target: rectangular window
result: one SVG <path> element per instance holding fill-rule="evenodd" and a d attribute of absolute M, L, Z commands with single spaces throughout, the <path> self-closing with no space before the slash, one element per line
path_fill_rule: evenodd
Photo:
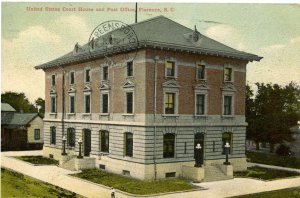
<path fill-rule="evenodd" d="M 205 95 L 203 94 L 197 94 L 196 97 L 196 115 L 204 115 L 205 113 Z"/>
<path fill-rule="evenodd" d="M 175 62 L 169 61 L 167 61 L 166 64 L 166 76 L 169 77 L 175 77 Z"/>
<path fill-rule="evenodd" d="M 175 93 L 165 93 L 165 114 L 175 114 Z"/>
<path fill-rule="evenodd" d="M 69 96 L 70 98 L 69 97 L 70 101 L 69 99 L 70 103 L 70 108 L 69 106 L 70 110 L 69 108 L 69 113 L 75 113 L 75 96 L 71 95 Z"/>
<path fill-rule="evenodd" d="M 197 65 L 197 78 L 198 80 L 205 79 L 205 66 L 203 65 Z"/>
<path fill-rule="evenodd" d="M 56 113 L 56 96 L 51 96 L 51 113 Z"/>
<path fill-rule="evenodd" d="M 127 75 L 128 77 L 132 77 L 133 75 L 133 61 L 129 61 L 131 62 L 127 62 Z"/>
<path fill-rule="evenodd" d="M 232 81 L 232 68 L 226 68 L 228 67 L 224 68 L 224 81 Z"/>
<path fill-rule="evenodd" d="M 101 143 L 100 147 L 100 151 L 103 152 L 109 153 L 109 132 L 107 131 L 100 131 Z"/>
<path fill-rule="evenodd" d="M 175 154 L 175 135 L 170 133 L 168 133 L 163 136 L 163 157 L 166 158 L 174 158 Z"/>
<path fill-rule="evenodd" d="M 36 140 L 40 140 L 40 129 L 34 129 L 34 139 Z"/>
<path fill-rule="evenodd" d="M 108 94 L 102 94 L 102 113 L 108 113 Z"/>
<path fill-rule="evenodd" d="M 85 81 L 86 83 L 90 82 L 91 78 L 90 80 L 90 69 L 85 69 Z"/>
<path fill-rule="evenodd" d="M 108 66 L 104 66 L 102 69 L 102 75 L 103 73 L 102 80 L 108 80 Z"/>
<path fill-rule="evenodd" d="M 133 92 L 127 92 L 126 95 L 126 113 L 133 113 Z"/>
<path fill-rule="evenodd" d="M 232 96 L 224 96 L 224 115 L 232 115 Z"/>
<path fill-rule="evenodd" d="M 56 128 L 54 127 L 50 127 L 50 144 L 51 144 L 55 145 L 56 143 Z"/>
<path fill-rule="evenodd" d="M 70 147 L 75 147 L 75 129 L 73 128 L 68 128 L 67 131 L 67 145 Z"/>
<path fill-rule="evenodd" d="M 91 106 L 90 99 L 90 95 L 89 94 L 85 94 L 84 97 L 84 102 L 85 106 L 83 107 L 85 107 L 85 111 L 83 112 L 87 113 L 91 113 L 91 109 L 90 104 Z"/>
<path fill-rule="evenodd" d="M 126 132 L 125 135 L 125 156 L 127 156 L 132 157 L 133 155 L 133 134 L 129 132 Z"/>
<path fill-rule="evenodd" d="M 71 72 L 70 73 L 70 83 L 72 86 L 75 82 L 75 72 L 73 71 Z"/>
<path fill-rule="evenodd" d="M 51 77 L 51 85 L 54 86 L 56 85 L 56 76 L 53 74 Z"/>

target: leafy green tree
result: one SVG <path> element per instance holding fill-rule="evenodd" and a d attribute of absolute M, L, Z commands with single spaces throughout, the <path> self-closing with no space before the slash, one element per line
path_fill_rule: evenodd
<path fill-rule="evenodd" d="M 33 112 L 37 112 L 37 110 L 34 105 L 30 103 L 28 99 L 25 95 L 24 93 L 10 92 L 10 91 L 1 94 L 1 102 L 7 103 L 11 105 L 17 112 L 20 112 L 22 110 L 26 113 Z"/>
<path fill-rule="evenodd" d="M 39 98 L 35 100 L 35 104 L 36 108 L 39 108 L 39 112 L 40 114 L 44 114 L 45 112 L 45 100 L 39 97 Z"/>
<path fill-rule="evenodd" d="M 296 125 L 299 118 L 300 97 L 299 88 L 296 84 L 291 82 L 290 84 L 284 87 L 280 86 L 277 84 L 271 85 L 273 84 L 256 83 L 258 90 L 256 95 L 253 100 L 253 92 L 249 87 L 247 88 L 246 103 L 246 120 L 248 123 L 247 134 L 247 138 L 248 138 L 256 142 L 257 146 L 257 149 L 259 149 L 258 144 L 260 142 L 266 142 L 270 143 L 270 151 L 273 152 L 275 144 L 293 140 L 291 132 L 289 127 Z"/>

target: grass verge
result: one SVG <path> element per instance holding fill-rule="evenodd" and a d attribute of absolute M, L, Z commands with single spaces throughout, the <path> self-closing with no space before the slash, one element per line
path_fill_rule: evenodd
<path fill-rule="evenodd" d="M 51 165 L 53 164 L 56 165 L 60 163 L 56 160 L 49 158 L 48 158 L 41 156 L 17 156 L 19 157 L 14 157 L 16 158 L 33 164 L 38 165 Z"/>
<path fill-rule="evenodd" d="M 233 198 L 300 198 L 300 188 L 292 188 L 290 189 L 278 190 L 274 191 L 259 193 L 257 193 L 249 195 L 237 196 Z"/>
<path fill-rule="evenodd" d="M 80 173 L 72 175 L 89 181 L 118 189 L 129 193 L 141 195 L 162 193 L 180 191 L 191 190 L 196 188 L 189 184 L 187 180 L 181 179 L 172 179 L 153 181 L 144 181 L 131 178 L 103 171 L 96 169 L 87 169 L 89 170 L 84 170 Z"/>
<path fill-rule="evenodd" d="M 1 197 L 36 197 L 51 198 L 58 197 L 73 198 L 77 198 L 82 197 L 74 193 L 70 192 L 63 189 L 37 180 L 19 173 L 15 172 L 2 168 L 1 169 Z"/>
<path fill-rule="evenodd" d="M 278 166 L 293 168 L 296 168 L 300 169 L 300 159 L 298 158 L 286 156 L 279 156 L 265 153 L 253 152 L 247 152 L 246 154 L 249 162 L 264 164 Z"/>
<path fill-rule="evenodd" d="M 261 179 L 265 180 L 269 180 L 283 178 L 295 176 L 299 176 L 300 174 L 300 173 L 296 172 L 286 171 L 282 170 L 265 168 L 256 166 L 252 167 L 248 167 L 247 171 L 239 172 L 235 172 L 234 175 L 236 177 L 248 177 Z"/>

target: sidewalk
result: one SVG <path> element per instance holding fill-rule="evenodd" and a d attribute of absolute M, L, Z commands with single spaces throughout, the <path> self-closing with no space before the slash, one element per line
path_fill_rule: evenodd
<path fill-rule="evenodd" d="M 32 177 L 60 187 L 89 198 L 103 198 L 110 197 L 111 191 L 109 187 L 103 186 L 69 176 L 67 174 L 77 173 L 74 171 L 69 171 L 53 165 L 41 166 L 34 166 L 8 156 L 33 155 L 41 155 L 42 151 L 24 151 L 20 152 L 1 152 L 1 166 L 8 168 Z M 196 184 L 197 185 L 207 189 L 207 190 L 196 191 L 164 195 L 158 196 L 165 198 L 169 197 L 176 198 L 180 198 L 184 197 L 195 198 L 203 197 L 208 198 L 218 198 L 234 196 L 282 189 L 296 187 L 300 187 L 300 177 L 295 178 L 285 179 L 266 182 L 258 180 L 243 178 L 235 178 L 231 180 L 211 182 L 207 182 Z M 122 193 L 121 193 L 116 190 L 116 198 L 131 197 Z"/>
<path fill-rule="evenodd" d="M 247 165 L 248 167 L 257 166 L 265 168 L 277 169 L 282 170 L 291 171 L 300 173 L 300 169 L 292 168 L 283 167 L 277 166 L 269 165 L 254 163 L 247 163 Z"/>

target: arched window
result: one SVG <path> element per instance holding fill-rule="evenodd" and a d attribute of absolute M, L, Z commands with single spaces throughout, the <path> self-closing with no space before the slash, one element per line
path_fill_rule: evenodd
<path fill-rule="evenodd" d="M 174 158 L 175 150 L 175 135 L 170 133 L 168 133 L 163 136 L 163 157 L 166 158 Z"/>
<path fill-rule="evenodd" d="M 105 130 L 101 130 L 100 133 L 100 150 L 101 152 L 105 152 L 108 153 L 109 151 L 109 132 Z"/>
<path fill-rule="evenodd" d="M 75 147 L 75 129 L 73 128 L 68 128 L 67 131 L 67 145 L 70 147 Z"/>
<path fill-rule="evenodd" d="M 133 134 L 129 132 L 125 132 L 124 135 L 124 152 L 125 156 L 127 156 L 132 157 L 133 155 Z"/>
<path fill-rule="evenodd" d="M 227 141 L 230 145 L 229 154 L 232 154 L 233 148 L 233 136 L 231 132 L 225 132 L 224 134 L 223 132 L 222 139 L 222 154 L 225 154 L 225 145 Z"/>

